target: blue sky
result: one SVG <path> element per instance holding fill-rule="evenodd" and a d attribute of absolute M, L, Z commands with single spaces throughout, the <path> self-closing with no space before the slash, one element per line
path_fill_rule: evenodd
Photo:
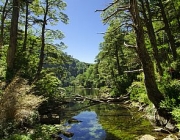
<path fill-rule="evenodd" d="M 103 42 L 103 35 L 97 33 L 105 32 L 107 27 L 102 22 L 102 20 L 99 12 L 95 12 L 95 10 L 104 8 L 113 0 L 64 0 L 67 4 L 66 10 L 63 12 L 68 15 L 69 19 L 69 24 L 65 25 L 62 24 L 62 23 L 57 26 L 59 30 L 60 30 L 64 33 L 65 37 L 62 41 L 69 47 L 63 51 L 68 53 L 68 54 L 81 61 L 89 63 L 93 63 L 95 59 L 95 56 L 98 54 L 99 50 L 99 46 L 100 42 Z"/>

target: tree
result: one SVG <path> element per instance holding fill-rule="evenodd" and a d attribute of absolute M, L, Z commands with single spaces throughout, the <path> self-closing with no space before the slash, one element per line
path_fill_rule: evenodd
<path fill-rule="evenodd" d="M 150 100 L 155 106 L 158 110 L 160 107 L 160 103 L 164 98 L 162 94 L 159 90 L 156 83 L 155 77 L 153 64 L 149 55 L 146 48 L 145 43 L 144 33 L 143 26 L 141 21 L 137 4 L 137 1 L 135 0 L 130 0 L 130 10 L 129 8 L 132 17 L 133 25 L 134 23 L 134 28 L 136 35 L 136 45 L 137 53 L 141 61 L 145 77 L 144 81 L 145 81 L 146 90 L 147 90 L 148 97 Z"/>
<path fill-rule="evenodd" d="M 177 56 L 176 48 L 175 43 L 174 36 L 172 35 L 170 27 L 169 22 L 166 15 L 163 3 L 162 4 L 162 0 L 158 0 L 158 5 L 160 8 L 161 14 L 163 19 L 165 31 L 167 35 L 169 40 L 168 40 L 170 44 L 171 52 L 172 50 L 173 59 L 176 60 Z"/>
<path fill-rule="evenodd" d="M 102 10 L 98 10 L 101 11 L 106 12 L 106 9 L 107 11 L 109 7 L 115 7 L 112 13 L 104 18 L 104 20 L 111 20 L 115 17 L 120 17 L 125 14 L 129 17 L 130 17 L 128 22 L 125 18 L 124 22 L 121 23 L 127 23 L 119 26 L 123 26 L 128 24 L 131 25 L 132 29 L 134 29 L 135 33 L 136 44 L 135 46 L 129 45 L 125 45 L 128 47 L 135 48 L 139 58 L 142 64 L 142 66 L 145 78 L 144 80 L 147 92 L 148 97 L 150 100 L 155 106 L 158 110 L 160 107 L 160 103 L 164 98 L 163 94 L 158 89 L 155 77 L 154 68 L 151 58 L 147 50 L 145 43 L 144 31 L 142 21 L 140 15 L 139 8 L 136 0 L 124 1 L 118 0 L 112 3 L 106 8 Z M 128 16 L 128 11 L 131 14 L 129 15 Z"/>
<path fill-rule="evenodd" d="M 8 50 L 7 55 L 7 68 L 6 79 L 11 79 L 13 75 L 14 71 L 15 72 L 14 68 L 15 56 L 17 48 L 17 42 L 18 26 L 19 11 L 20 1 L 18 0 L 13 0 L 13 7 L 12 16 L 11 23 L 10 38 Z"/>
<path fill-rule="evenodd" d="M 2 9 L 2 15 L 1 15 L 0 50 L 1 50 L 4 43 L 4 23 L 9 10 L 7 10 L 8 0 L 6 0 Z M 1 53 L 1 52 L 0 52 Z M 1 54 L 0 55 L 1 55 Z"/>
<path fill-rule="evenodd" d="M 104 42 L 102 42 L 100 48 L 100 52 L 97 57 L 99 61 L 98 64 L 99 75 L 99 79 L 104 79 L 105 82 L 106 80 L 106 85 L 107 87 L 111 87 L 112 91 L 112 93 L 114 96 L 118 96 L 121 94 L 126 94 L 126 88 L 129 86 L 130 82 L 129 78 L 126 73 L 123 72 L 126 70 L 127 70 L 127 62 L 125 58 L 128 54 L 125 47 L 124 46 L 124 38 L 125 34 L 123 30 L 120 27 L 120 21 L 117 19 L 115 19 L 110 22 L 109 21 L 109 26 L 107 30 L 104 35 Z M 103 68 L 105 67 L 106 69 Z"/>
<path fill-rule="evenodd" d="M 30 1 L 26 0 L 25 3 L 26 10 L 25 15 L 25 26 L 24 33 L 25 31 L 24 35 L 23 48 L 23 49 L 21 50 L 26 51 L 27 42 L 28 28 L 28 23 L 29 9 L 29 3 L 32 3 Z"/>
<path fill-rule="evenodd" d="M 157 67 L 159 71 L 160 76 L 163 76 L 163 70 L 160 63 L 160 57 L 159 59 L 158 49 L 156 37 L 153 25 L 152 18 L 152 14 L 150 9 L 150 5 L 148 0 L 145 0 L 145 3 L 144 0 L 140 0 L 142 9 L 142 13 L 143 13 L 144 20 L 147 30 L 150 42 L 151 42 L 151 45 L 153 49 L 153 55 L 155 59 Z"/>
<path fill-rule="evenodd" d="M 55 24 L 58 20 L 60 20 L 65 23 L 67 23 L 68 19 L 67 15 L 66 15 L 62 12 L 61 11 L 65 9 L 66 5 L 62 0 L 45 0 L 44 2 L 40 0 L 39 7 L 37 7 L 33 10 L 37 10 L 36 13 L 39 17 L 39 14 L 41 14 L 43 18 L 44 19 L 36 19 L 36 22 L 40 23 L 41 27 L 41 44 L 40 57 L 38 66 L 36 76 L 37 79 L 42 69 L 44 60 L 44 51 L 46 43 L 45 37 L 46 39 L 46 30 L 47 32 L 46 26 L 50 23 L 51 25 Z M 59 37 L 60 38 L 62 38 L 63 37 L 62 32 Z M 38 12 L 40 13 L 37 13 Z"/>

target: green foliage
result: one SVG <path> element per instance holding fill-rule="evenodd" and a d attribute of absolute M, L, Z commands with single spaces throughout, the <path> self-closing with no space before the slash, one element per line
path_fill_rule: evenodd
<path fill-rule="evenodd" d="M 63 96 L 64 89 L 63 89 L 59 86 L 61 86 L 61 81 L 53 74 L 55 73 L 46 73 L 45 70 L 42 74 L 42 78 L 35 83 L 36 94 L 40 95 L 44 95 L 42 96 L 53 99 L 60 98 L 64 97 Z"/>
<path fill-rule="evenodd" d="M 17 126 L 23 126 L 24 124 L 29 125 L 33 125 L 39 116 L 38 115 L 37 109 L 42 102 L 46 100 L 41 96 L 36 96 L 32 94 L 31 93 L 31 88 L 27 83 L 27 81 L 19 77 L 15 77 L 11 83 L 6 87 L 6 91 L 3 94 L 0 99 L 1 104 L 0 105 L 0 111 L 1 109 L 0 116 L 0 127 L 4 130 L 0 135 L 8 135 L 15 131 Z"/>
<path fill-rule="evenodd" d="M 179 106 L 180 100 L 180 81 L 178 80 L 172 80 L 168 83 L 164 84 L 163 88 L 165 96 L 165 100 L 161 102 L 161 107 L 164 108 L 168 109 L 170 111 L 174 108 Z"/>
<path fill-rule="evenodd" d="M 143 82 L 133 82 L 132 84 L 128 89 L 128 93 L 130 93 L 130 99 L 134 101 L 137 101 L 142 103 L 149 104 L 150 102 L 147 96 L 146 90 L 145 86 Z"/>
<path fill-rule="evenodd" d="M 1 123 L 0 126 L 0 131 L 1 129 L 0 133 L 0 137 L 3 138 L 8 138 L 10 135 L 11 134 L 14 132 L 15 128 L 15 126 L 13 122 L 7 122 L 5 123 Z"/>
<path fill-rule="evenodd" d="M 174 108 L 172 112 L 172 115 L 177 123 L 178 123 L 177 126 L 180 130 L 180 108 L 178 107 L 179 108 Z"/>
<path fill-rule="evenodd" d="M 36 139 L 51 140 L 52 139 L 51 136 L 53 134 L 57 134 L 55 133 L 59 132 L 62 127 L 61 125 L 54 125 L 56 126 L 52 125 L 37 125 L 35 128 L 35 132 L 31 135 L 31 139 L 33 140 Z"/>
<path fill-rule="evenodd" d="M 34 140 L 36 139 L 49 140 L 53 139 L 51 137 L 52 134 L 55 134 L 59 132 L 60 133 L 63 126 L 59 125 L 36 125 L 33 130 L 33 133 L 30 134 L 26 133 L 28 134 L 21 132 L 17 133 L 16 131 L 15 134 L 14 134 L 10 136 L 8 136 L 8 138 L 3 139 L 6 140 Z"/>
<path fill-rule="evenodd" d="M 6 63 L 6 54 L 8 46 L 3 46 L 2 50 L 1 48 L 0 57 L 0 81 L 3 80 L 5 80 L 6 72 L 6 66 L 7 68 Z"/>
<path fill-rule="evenodd" d="M 169 83 L 169 84 L 164 85 L 164 87 L 165 95 L 170 98 L 174 98 L 178 100 L 179 100 L 180 94 L 180 81 L 175 79 L 176 80 L 171 80 Z"/>
<path fill-rule="evenodd" d="M 169 111 L 172 111 L 173 108 L 176 107 L 176 100 L 173 98 L 166 97 L 165 100 L 161 101 L 160 106 L 162 108 L 164 108 Z"/>
<path fill-rule="evenodd" d="M 13 134 L 15 135 L 9 136 L 11 137 L 6 140 L 31 140 L 33 139 L 29 138 L 29 136 L 17 134 Z"/>
<path fill-rule="evenodd" d="M 18 58 L 16 62 L 17 63 L 16 65 L 16 69 L 20 70 L 21 76 L 30 80 L 34 80 L 33 79 L 35 76 L 38 63 L 38 56 L 34 54 L 32 55 L 33 54 L 29 55 L 31 54 L 28 55 L 24 53 L 20 52 L 18 54 Z"/>

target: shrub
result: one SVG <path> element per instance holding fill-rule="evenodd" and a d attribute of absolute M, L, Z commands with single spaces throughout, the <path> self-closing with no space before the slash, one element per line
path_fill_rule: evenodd
<path fill-rule="evenodd" d="M 169 111 L 172 111 L 173 108 L 176 107 L 176 100 L 173 98 L 165 97 L 165 100 L 161 101 L 160 106 L 162 108 L 164 108 Z"/>
<path fill-rule="evenodd" d="M 168 83 L 169 84 L 164 84 L 163 89 L 165 96 L 165 100 L 160 103 L 162 104 L 160 104 L 162 108 L 165 108 L 169 110 L 170 111 L 172 111 L 172 109 L 179 106 L 180 100 L 180 81 L 178 80 L 173 80 Z"/>
<path fill-rule="evenodd" d="M 9 123 L 7 122 L 11 122 L 13 123 L 11 127 L 12 127 L 15 125 L 20 125 L 32 123 L 34 122 L 34 119 L 37 119 L 37 111 L 36 113 L 37 108 L 45 99 L 40 96 L 36 96 L 29 93 L 31 88 L 27 85 L 27 81 L 21 78 L 17 77 L 15 77 L 11 83 L 8 86 L 0 99 L 0 111 L 1 109 L 0 116 L 0 124 L 2 128 L 6 130 L 9 126 L 5 125 Z M 9 127 L 8 130 L 10 130 Z"/>
<path fill-rule="evenodd" d="M 3 46 L 0 53 L 1 53 L 0 56 L 0 80 L 4 80 L 6 75 L 6 66 L 7 68 L 6 64 L 7 66 L 6 61 L 6 54 L 8 46 Z"/>
<path fill-rule="evenodd" d="M 177 122 L 177 126 L 180 130 L 180 108 L 174 108 L 172 112 L 172 115 L 175 120 Z"/>
<path fill-rule="evenodd" d="M 45 140 L 49 140 L 52 139 L 51 136 L 53 134 L 55 134 L 61 131 L 62 126 L 60 125 L 37 125 L 33 134 L 30 136 L 32 140 L 39 139 Z"/>
<path fill-rule="evenodd" d="M 140 102 L 148 104 L 150 103 L 149 99 L 148 99 L 146 90 L 145 86 L 143 82 L 133 82 L 132 84 L 128 89 L 128 93 L 130 93 L 130 98 L 131 100 Z"/>
<path fill-rule="evenodd" d="M 9 136 L 11 137 L 6 140 L 32 140 L 32 139 L 25 135 L 13 134 L 15 135 Z"/>
<path fill-rule="evenodd" d="M 169 84 L 165 84 L 164 87 L 165 95 L 170 98 L 174 98 L 179 100 L 180 94 L 180 81 L 178 80 L 172 80 L 172 82 L 171 80 Z"/>
<path fill-rule="evenodd" d="M 37 95 L 43 95 L 45 97 L 52 99 L 60 98 L 63 97 L 65 89 L 64 89 L 60 87 L 61 83 L 61 81 L 53 74 L 55 73 L 44 74 L 46 73 L 44 73 L 42 78 L 35 83 L 35 90 Z"/>

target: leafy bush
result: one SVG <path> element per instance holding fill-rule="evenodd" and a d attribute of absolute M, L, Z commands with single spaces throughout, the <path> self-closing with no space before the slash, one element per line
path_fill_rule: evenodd
<path fill-rule="evenodd" d="M 55 134 L 61 131 L 60 129 L 63 127 L 60 125 L 37 125 L 34 132 L 31 136 L 31 139 L 34 140 L 36 139 L 49 140 L 51 139 L 51 135 L 54 134 Z"/>
<path fill-rule="evenodd" d="M 15 135 L 9 136 L 11 137 L 6 140 L 31 140 L 33 139 L 29 138 L 29 136 L 17 134 L 13 134 Z"/>
<path fill-rule="evenodd" d="M 170 81 L 170 83 L 165 85 L 164 86 L 165 95 L 171 98 L 173 98 L 178 99 L 180 95 L 180 81 L 178 80 L 174 80 Z"/>
<path fill-rule="evenodd" d="M 111 89 L 110 94 L 111 97 L 117 97 L 119 94 L 119 90 L 115 87 Z"/>
<path fill-rule="evenodd" d="M 172 111 L 172 109 L 179 106 L 180 100 L 180 81 L 178 80 L 173 80 L 168 83 L 169 84 L 164 84 L 163 89 L 165 96 L 165 100 L 160 103 L 162 104 L 160 104 L 162 108 L 165 108 L 169 110 L 170 111 Z"/>
<path fill-rule="evenodd" d="M 149 99 L 148 99 L 146 90 L 145 86 L 143 82 L 133 82 L 131 86 L 128 88 L 128 92 L 130 93 L 130 99 L 136 101 L 148 104 L 150 103 Z"/>
<path fill-rule="evenodd" d="M 119 76 L 115 78 L 117 79 L 114 79 L 114 82 L 112 79 L 112 82 L 111 86 L 110 95 L 113 97 L 118 97 L 119 96 L 127 93 L 127 89 L 130 85 L 130 81 L 129 81 L 127 76 L 123 75 Z"/>
<path fill-rule="evenodd" d="M 180 129 L 180 108 L 178 107 L 175 108 L 171 111 L 173 112 L 171 112 L 174 119 L 177 123 L 177 127 Z"/>
<path fill-rule="evenodd" d="M 106 87 L 106 86 L 102 87 L 101 87 L 99 91 L 101 93 L 109 94 L 110 92 L 110 88 Z"/>
<path fill-rule="evenodd" d="M 52 99 L 59 98 L 63 97 L 65 89 L 64 89 L 60 87 L 61 83 L 61 81 L 53 74 L 55 73 L 51 73 L 47 74 L 43 73 L 43 77 L 35 83 L 35 88 L 37 96 L 38 95 L 43 95 L 45 97 Z"/>
<path fill-rule="evenodd" d="M 165 97 L 165 100 L 161 101 L 160 106 L 162 108 L 164 108 L 169 111 L 172 111 L 173 108 L 176 107 L 176 100 L 173 98 Z"/>
<path fill-rule="evenodd" d="M 6 56 L 7 48 L 9 47 L 6 46 L 1 47 L 3 48 L 0 53 L 1 53 L 0 56 L 0 80 L 4 80 L 6 75 Z"/>
<path fill-rule="evenodd" d="M 38 106 L 45 100 L 42 96 L 36 96 L 29 93 L 31 88 L 31 87 L 27 85 L 27 81 L 21 78 L 17 77 L 15 77 L 11 83 L 8 86 L 0 99 L 0 111 L 1 109 L 0 116 L 0 127 L 1 125 L 2 129 L 7 130 L 6 132 L 8 133 L 8 130 L 11 130 L 11 128 L 17 125 L 30 124 L 34 122 L 34 119 L 38 119 L 37 118 L 38 115 L 36 111 Z M 4 124 L 8 124 L 8 122 L 10 122 L 13 124 L 10 126 Z"/>

